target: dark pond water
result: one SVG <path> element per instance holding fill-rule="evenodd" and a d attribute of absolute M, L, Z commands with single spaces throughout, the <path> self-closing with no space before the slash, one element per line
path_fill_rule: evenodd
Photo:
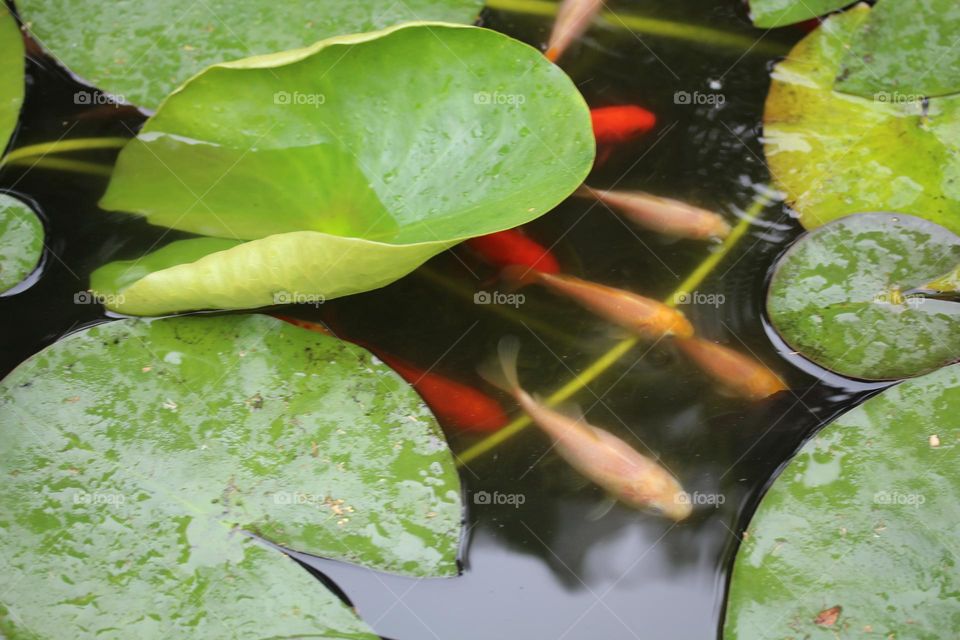
<path fill-rule="evenodd" d="M 468 505 L 463 577 L 451 580 L 408 580 L 317 559 L 313 564 L 346 593 L 377 632 L 395 640 L 520 638 L 579 639 L 655 638 L 706 639 L 717 637 L 729 571 L 741 531 L 765 486 L 780 466 L 817 427 L 864 398 L 875 387 L 825 376 L 791 356 L 773 337 L 762 316 L 762 299 L 769 267 L 800 230 L 780 205 L 768 208 L 746 238 L 697 291 L 723 303 L 694 305 L 685 308 L 700 334 L 752 352 L 786 377 L 793 391 L 754 405 L 726 397 L 667 347 L 638 348 L 577 396 L 591 421 L 658 453 L 691 493 L 716 497 L 679 526 L 616 506 L 600 520 L 590 516 L 604 497 L 548 450 L 548 440 L 531 428 L 462 470 Z M 698 202 L 736 218 L 770 179 L 761 159 L 760 122 L 772 56 L 601 28 L 594 29 L 564 64 L 592 106 L 635 102 L 658 114 L 657 131 L 615 156 L 591 177 L 591 185 L 641 189 Z M 480 386 L 474 367 L 491 355 L 500 336 L 515 335 L 522 339 L 521 376 L 527 388 L 549 394 L 615 342 L 603 322 L 542 291 L 530 290 L 512 318 L 495 306 L 473 304 L 473 292 L 495 274 L 462 248 L 435 258 L 424 269 L 380 291 L 287 312 L 322 321 L 424 368 Z M 98 305 L 73 303 L 93 269 L 111 260 L 131 258 L 181 235 L 96 208 L 106 179 L 37 169 L 8 168 L 0 172 L 0 188 L 35 201 L 47 224 L 48 246 L 44 267 L 27 291 L 0 299 L 3 373 L 64 334 L 106 319 Z M 701 243 L 668 241 L 629 228 L 610 213 L 572 199 L 527 228 L 532 236 L 554 248 L 567 272 L 656 297 L 667 296 L 710 250 Z M 132 135 L 145 118 L 132 110 L 74 105 L 73 95 L 81 86 L 37 53 L 29 61 L 27 97 L 15 147 L 62 138 Z M 751 29 L 739 2 L 706 0 L 682 2 L 617 2 L 615 9 L 742 33 L 785 49 L 803 33 L 790 29 L 767 35 Z M 537 46 L 546 40 L 549 19 L 488 10 L 483 23 Z M 722 96 L 722 104 L 677 104 L 675 92 Z M 512 496 L 523 504 L 474 504 L 479 492 Z M 465 450 L 477 437 L 449 432 L 454 451 Z M 83 159 L 110 164 L 112 153 L 87 153 Z"/>

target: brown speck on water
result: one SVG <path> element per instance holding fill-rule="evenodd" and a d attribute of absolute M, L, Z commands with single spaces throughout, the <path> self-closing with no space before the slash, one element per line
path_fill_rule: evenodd
<path fill-rule="evenodd" d="M 258 410 L 262 408 L 264 403 L 262 396 L 258 392 L 255 395 L 245 401 L 245 404 L 252 410 Z"/>
<path fill-rule="evenodd" d="M 830 627 L 835 625 L 841 613 L 842 609 L 841 605 L 836 605 L 836 606 L 826 609 L 820 612 L 819 613 L 814 620 L 814 624 L 826 627 Z"/>
<path fill-rule="evenodd" d="M 65 403 L 75 403 L 79 401 L 80 400 L 80 396 L 73 396 L 66 398 L 62 401 Z"/>

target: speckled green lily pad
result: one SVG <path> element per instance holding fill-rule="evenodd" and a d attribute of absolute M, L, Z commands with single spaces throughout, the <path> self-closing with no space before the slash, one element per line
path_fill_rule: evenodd
<path fill-rule="evenodd" d="M 413 576 L 454 576 L 461 523 L 460 486 L 452 458 L 434 418 L 414 391 L 388 368 L 361 348 L 263 316 L 209 316 L 109 323 L 75 333 L 29 359 L 0 383 L 0 476 L 0 553 L 5 589 L 0 610 L 0 635 L 11 638 L 308 637 L 370 639 L 377 637 L 331 593 L 280 552 L 265 547 L 243 533 L 248 531 L 288 548 Z"/>
<path fill-rule="evenodd" d="M 949 230 L 920 218 L 898 214 L 869 213 L 845 217 L 806 234 L 791 247 L 778 262 L 768 291 L 767 308 L 772 324 L 790 346 L 809 359 L 841 375 L 872 380 L 905 378 L 925 373 L 960 359 L 960 303 L 910 296 L 908 292 L 943 274 L 944 270 L 960 261 L 960 238 Z"/>
<path fill-rule="evenodd" d="M 44 233 L 43 224 L 30 207 L 18 199 L 6 194 L 0 194 L 0 293 L 7 291 L 21 282 L 37 267 L 42 254 L 44 243 Z"/>
<path fill-rule="evenodd" d="M 751 19 L 756 26 L 766 28 L 783 26 L 814 18 L 839 9 L 851 4 L 856 0 L 750 0 Z"/>
<path fill-rule="evenodd" d="M 933 98 L 927 106 L 915 96 L 889 93 L 867 98 L 841 93 L 833 87 L 843 57 L 872 12 L 866 5 L 861 5 L 831 17 L 795 47 L 787 58 L 775 67 L 764 113 L 764 141 L 766 158 L 773 178 L 808 229 L 855 212 L 872 211 L 900 212 L 925 217 L 960 234 L 960 96 Z"/>
<path fill-rule="evenodd" d="M 108 12 L 100 4 L 82 0 L 17 0 L 18 11 L 38 41 L 73 72 L 98 87 L 133 104 L 155 109 L 172 90 L 206 67 L 216 63 L 302 47 L 329 37 L 383 28 L 405 21 L 428 20 L 470 23 L 476 19 L 483 4 L 481 0 L 321 0 L 279 3 L 274 0 L 127 0 L 112 3 Z"/>
<path fill-rule="evenodd" d="M 753 640 L 763 637 L 819 640 L 897 638 L 916 640 L 941 640 L 955 637 L 960 626 L 960 575 L 956 545 L 960 532 L 960 364 L 894 386 L 840 417 L 804 446 L 782 472 L 763 499 L 745 533 L 733 567 L 724 631 L 724 640 Z"/>

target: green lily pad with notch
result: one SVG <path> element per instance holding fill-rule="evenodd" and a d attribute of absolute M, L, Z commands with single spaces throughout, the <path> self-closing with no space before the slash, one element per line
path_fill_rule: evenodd
<path fill-rule="evenodd" d="M 844 54 L 870 16 L 870 8 L 860 5 L 830 18 L 798 44 L 786 59 L 775 67 L 764 113 L 764 143 L 767 162 L 774 180 L 784 192 L 806 228 L 813 228 L 845 215 L 866 211 L 889 211 L 918 215 L 960 233 L 960 96 L 931 99 L 925 113 L 922 101 L 901 101 L 898 96 L 881 96 L 869 99 L 838 92 L 832 88 Z"/>
<path fill-rule="evenodd" d="M 474 23 L 484 3 L 480 0 L 317 0 L 279 3 L 269 0 L 166 0 L 160 3 L 149 0 L 129 0 L 113 3 L 107 12 L 100 5 L 82 0 L 17 0 L 18 11 L 34 36 L 56 59 L 86 81 L 130 103 L 153 109 L 175 88 L 211 64 L 302 47 L 333 36 L 384 28 L 401 22 L 427 20 Z"/>
<path fill-rule="evenodd" d="M 956 545 L 960 532 L 960 405 L 960 364 L 896 385 L 838 418 L 806 443 L 775 480 L 753 516 L 736 556 L 727 600 L 724 640 L 751 640 L 763 636 L 773 638 L 846 639 L 903 638 L 933 640 L 955 637 L 960 625 L 960 578 Z"/>
<path fill-rule="evenodd" d="M 912 296 L 909 292 L 943 273 L 944 269 L 960 261 L 960 237 L 938 225 L 916 217 L 899 214 L 865 213 L 843 218 L 803 235 L 781 258 L 775 268 L 767 296 L 767 312 L 774 327 L 790 347 L 817 364 L 844 376 L 873 380 L 897 379 L 919 375 L 960 359 L 960 303 Z"/>
<path fill-rule="evenodd" d="M 588 108 L 571 80 L 537 50 L 491 30 L 444 24 L 408 24 L 378 32 L 335 38 L 308 48 L 208 68 L 171 96 L 122 152 L 101 207 L 144 215 L 150 223 L 210 236 L 250 242 L 184 262 L 178 249 L 158 262 L 168 266 L 130 284 L 95 273 L 94 288 L 125 298 L 111 309 L 136 316 L 209 308 L 255 308 L 271 303 L 279 293 L 327 299 L 380 287 L 406 274 L 431 257 L 465 239 L 519 226 L 549 211 L 580 185 L 592 166 L 595 148 Z"/>
<path fill-rule="evenodd" d="M 0 383 L 0 470 L 5 482 L 0 498 L 0 550 L 6 591 L 0 611 L 0 634 L 8 638 L 312 637 L 370 639 L 377 637 L 333 594 L 280 551 L 263 545 L 261 539 L 287 548 L 409 576 L 456 576 L 462 513 L 459 481 L 452 457 L 435 419 L 412 388 L 363 349 L 265 316 L 233 315 L 114 321 L 74 333 L 27 360 Z"/>
<path fill-rule="evenodd" d="M 4 3 L 0 8 L 0 156 L 1 158 L 16 127 L 25 92 L 25 54 L 23 40 L 19 26 Z"/>
<path fill-rule="evenodd" d="M 821 16 L 853 4 L 857 0 L 750 0 L 750 15 L 755 26 L 765 28 L 780 27 L 800 22 Z"/>
<path fill-rule="evenodd" d="M 0 293 L 6 292 L 21 282 L 36 269 L 41 259 L 44 245 L 44 230 L 42 222 L 30 207 L 20 200 L 7 194 L 0 193 Z"/>
<path fill-rule="evenodd" d="M 901 96 L 915 99 L 960 93 L 960 4 L 953 0 L 880 0 L 871 11 L 870 17 L 856 33 L 849 49 L 843 58 L 836 86 L 836 90 L 871 98 L 885 92 L 890 99 Z"/>

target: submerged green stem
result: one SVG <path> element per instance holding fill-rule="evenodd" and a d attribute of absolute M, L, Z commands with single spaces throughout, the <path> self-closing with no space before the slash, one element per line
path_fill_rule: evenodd
<path fill-rule="evenodd" d="M 4 158 L 3 165 L 20 166 L 26 166 L 32 169 L 45 169 L 59 171 L 65 171 L 108 177 L 113 173 L 110 166 L 83 161 L 62 158 L 34 157 L 30 156 L 9 161 Z"/>
<path fill-rule="evenodd" d="M 130 138 L 107 137 L 105 138 L 80 138 L 52 141 L 21 147 L 13 150 L 2 159 L 2 163 L 14 163 L 22 159 L 42 157 L 52 154 L 76 152 L 81 151 L 111 149 L 118 149 L 124 147 Z"/>
<path fill-rule="evenodd" d="M 788 47 L 775 43 L 768 43 L 746 34 L 740 34 L 702 26 L 608 10 L 601 13 L 600 17 L 609 26 L 616 28 L 624 28 L 635 33 L 709 45 L 715 47 L 731 49 L 740 52 L 746 51 L 764 55 L 786 55 Z M 542 16 L 552 16 L 556 14 L 560 4 L 547 0 L 487 0 L 486 6 L 491 9 Z"/>
<path fill-rule="evenodd" d="M 769 195 L 761 194 L 754 201 L 718 250 L 710 254 L 663 302 L 673 307 L 680 296 L 691 293 L 731 251 L 745 235 L 752 223 L 773 200 Z M 568 399 L 592 382 L 617 362 L 640 342 L 637 337 L 629 337 L 616 344 L 577 376 L 546 398 L 545 405 L 554 406 Z M 458 466 L 463 466 L 485 454 L 517 434 L 531 424 L 530 418 L 525 414 L 515 419 L 501 429 L 470 447 L 456 456 Z"/>

